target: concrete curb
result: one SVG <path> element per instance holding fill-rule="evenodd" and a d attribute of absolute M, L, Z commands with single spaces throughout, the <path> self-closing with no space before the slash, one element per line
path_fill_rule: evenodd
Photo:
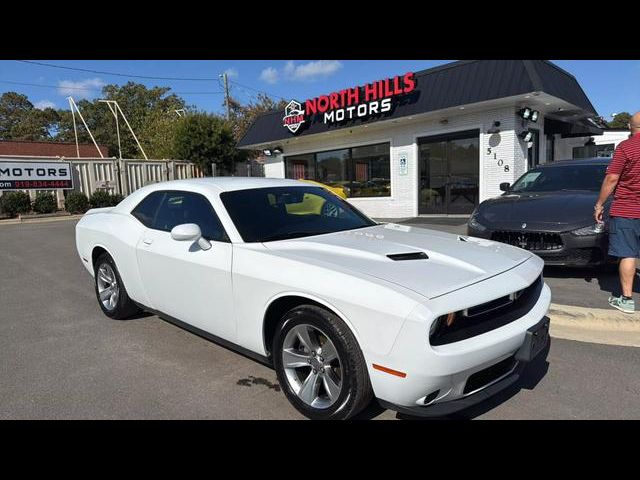
<path fill-rule="evenodd" d="M 41 217 L 35 218 L 16 219 L 0 220 L 0 226 L 6 225 L 27 224 L 55 222 L 58 221 L 75 220 L 79 219 L 84 215 L 81 214 L 77 215 L 64 215 Z"/>
<path fill-rule="evenodd" d="M 640 313 L 632 314 L 626 314 L 613 309 L 599 309 L 555 304 L 551 304 L 548 315 L 551 320 L 550 332 L 552 337 L 587 342 L 614 345 L 640 347 Z"/>

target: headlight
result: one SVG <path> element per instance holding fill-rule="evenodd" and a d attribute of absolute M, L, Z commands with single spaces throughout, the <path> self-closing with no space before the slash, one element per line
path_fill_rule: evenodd
<path fill-rule="evenodd" d="M 604 223 L 597 223 L 589 226 L 584 227 L 571 231 L 572 234 L 578 236 L 586 236 L 599 234 L 604 232 Z"/>
<path fill-rule="evenodd" d="M 471 216 L 468 222 L 468 226 L 473 229 L 481 232 L 487 230 L 487 228 L 478 221 L 479 214 L 476 210 Z"/>

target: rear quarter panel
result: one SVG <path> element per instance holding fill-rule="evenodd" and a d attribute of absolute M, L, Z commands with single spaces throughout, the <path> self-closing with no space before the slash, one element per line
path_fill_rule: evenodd
<path fill-rule="evenodd" d="M 106 250 L 114 260 L 126 289 L 130 298 L 150 307 L 143 285 L 139 272 L 136 254 L 136 247 L 145 227 L 129 214 L 106 213 L 95 213 L 83 216 L 76 226 L 76 246 L 82 262 L 92 276 L 95 274 L 92 263 L 92 253 L 97 246 Z"/>

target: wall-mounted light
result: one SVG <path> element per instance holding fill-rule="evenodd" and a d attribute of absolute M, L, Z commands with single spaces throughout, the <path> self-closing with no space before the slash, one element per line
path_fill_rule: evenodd
<path fill-rule="evenodd" d="M 534 122 L 538 120 L 539 115 L 539 111 L 535 110 L 532 109 L 528 107 L 525 107 L 518 111 L 518 115 L 522 117 L 524 120 L 528 120 Z"/>
<path fill-rule="evenodd" d="M 524 119 L 527 120 L 531 117 L 531 113 L 532 113 L 531 109 L 527 107 L 523 108 L 517 113 Z"/>
<path fill-rule="evenodd" d="M 591 137 L 585 142 L 584 146 L 591 146 L 596 145 L 595 141 L 593 137 Z"/>
<path fill-rule="evenodd" d="M 519 137 L 525 142 L 529 142 L 532 138 L 534 133 L 528 130 L 525 130 L 519 134 Z"/>
<path fill-rule="evenodd" d="M 495 134 L 500 133 L 500 128 L 501 122 L 499 121 L 494 121 L 492 127 L 487 130 L 487 133 L 490 134 Z"/>
<path fill-rule="evenodd" d="M 263 152 L 264 155 L 267 156 L 272 156 L 272 150 L 268 149 L 264 149 Z"/>
<path fill-rule="evenodd" d="M 282 147 L 275 147 L 272 152 L 274 155 L 278 155 L 283 153 Z"/>

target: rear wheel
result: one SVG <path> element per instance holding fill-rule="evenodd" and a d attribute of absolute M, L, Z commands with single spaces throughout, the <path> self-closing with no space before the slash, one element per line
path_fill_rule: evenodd
<path fill-rule="evenodd" d="M 98 302 L 100 307 L 105 315 L 115 319 L 125 319 L 141 311 L 130 298 L 127 293 L 114 261 L 109 254 L 103 253 L 98 257 L 94 266 L 95 289 Z"/>
<path fill-rule="evenodd" d="M 372 391 L 364 358 L 357 342 L 350 330 L 343 321 L 331 312 L 313 305 L 303 305 L 290 310 L 281 320 L 277 330 L 272 351 L 277 375 L 282 389 L 289 400 L 296 409 L 309 418 L 316 419 L 346 419 L 355 415 L 368 405 L 372 397 Z"/>

